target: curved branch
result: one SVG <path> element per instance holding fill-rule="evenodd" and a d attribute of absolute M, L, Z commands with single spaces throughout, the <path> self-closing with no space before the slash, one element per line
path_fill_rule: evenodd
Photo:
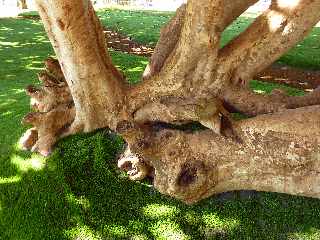
<path fill-rule="evenodd" d="M 307 95 L 301 96 L 288 96 L 284 93 L 278 90 L 273 91 L 271 95 L 264 95 L 255 93 L 250 90 L 238 87 L 231 87 L 225 90 L 222 97 L 232 110 L 237 112 L 242 113 L 248 116 L 256 116 L 262 114 L 277 112 L 282 111 L 286 109 L 291 109 L 300 108 L 305 106 L 318 105 L 320 104 L 320 89 L 315 90 Z"/>
<path fill-rule="evenodd" d="M 178 8 L 174 16 L 167 25 L 162 28 L 160 33 L 160 37 L 154 50 L 154 52 L 147 67 L 146 68 L 143 74 L 143 79 L 151 78 L 154 74 L 159 73 L 165 62 L 176 46 L 176 45 L 180 38 L 181 32 L 184 22 L 186 11 L 186 5 L 184 4 Z"/>
<path fill-rule="evenodd" d="M 232 72 L 231 81 L 234 83 L 246 83 L 254 77 L 258 73 L 272 63 L 306 36 L 314 25 L 320 20 L 320 0 L 303 0 L 296 2 L 289 1 L 285 3 L 278 3 L 278 0 L 274 0 L 269 9 L 260 16 L 242 33 L 219 51 L 219 61 L 221 66 L 229 65 L 229 72 Z"/>
<path fill-rule="evenodd" d="M 193 99 L 171 98 L 167 98 L 161 101 L 150 103 L 144 106 L 140 109 L 134 114 L 134 120 L 136 123 L 157 122 L 161 122 L 177 124 L 193 121 L 194 122 L 198 122 L 218 134 L 226 134 L 226 124 L 231 129 L 231 118 L 229 112 L 225 109 L 221 100 L 217 98 L 205 99 Z"/>
<path fill-rule="evenodd" d="M 234 1 L 225 0 L 224 3 L 224 13 L 223 20 L 222 29 L 224 29 L 228 26 L 243 13 L 251 6 L 258 2 L 260 0 L 232 0 Z"/>

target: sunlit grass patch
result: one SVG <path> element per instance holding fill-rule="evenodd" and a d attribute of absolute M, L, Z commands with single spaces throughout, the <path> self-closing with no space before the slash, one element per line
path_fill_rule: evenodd
<path fill-rule="evenodd" d="M 18 156 L 20 155 L 13 154 L 11 157 L 11 163 L 16 166 L 19 170 L 21 172 L 27 172 L 30 170 L 38 171 L 44 168 L 46 161 L 46 159 L 38 154 L 34 154 L 30 157 L 32 158 L 25 158 L 22 156 Z"/>

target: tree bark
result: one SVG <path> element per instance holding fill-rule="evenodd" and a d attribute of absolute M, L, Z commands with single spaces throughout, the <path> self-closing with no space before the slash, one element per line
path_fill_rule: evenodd
<path fill-rule="evenodd" d="M 19 5 L 21 9 L 28 9 L 27 2 L 26 0 L 19 0 L 18 3 L 18 7 Z"/>
<path fill-rule="evenodd" d="M 110 56 L 108 54 L 104 36 L 101 25 L 90 2 L 84 1 L 73 5 L 71 1 L 42 1 L 38 0 L 36 3 L 44 25 L 57 56 L 68 85 L 71 91 L 76 111 L 76 117 L 71 127 L 71 133 L 78 131 L 88 132 L 98 128 L 106 127 L 108 126 L 112 128 L 117 124 L 118 117 L 121 113 L 121 107 L 123 99 L 123 90 L 124 84 L 121 73 L 112 65 Z"/>
<path fill-rule="evenodd" d="M 303 0 L 290 3 L 278 0 L 274 0 L 269 9 L 265 12 L 246 30 L 220 50 L 220 37 L 225 28 L 244 11 L 257 1 L 193 0 L 179 8 L 172 20 L 162 29 L 160 39 L 144 75 L 144 81 L 136 86 L 126 86 L 123 75 L 114 67 L 108 54 L 101 26 L 89 1 L 36 0 L 37 5 L 46 30 L 59 60 L 47 59 L 46 70 L 38 75 L 44 86 L 39 89 L 31 86 L 27 87 L 27 94 L 31 96 L 33 106 L 38 112 L 28 114 L 23 121 L 34 126 L 21 140 L 24 147 L 48 155 L 58 138 L 82 131 L 87 132 L 100 128 L 108 127 L 122 135 L 128 144 L 128 150 L 119 161 L 119 167 L 127 171 L 131 179 L 139 180 L 148 175 L 154 176 L 154 186 L 161 192 L 177 198 L 187 203 L 193 203 L 213 194 L 232 190 L 249 189 L 263 191 L 273 191 L 319 198 L 320 130 L 320 91 L 316 90 L 308 95 L 299 97 L 289 97 L 280 91 L 274 91 L 270 96 L 255 94 L 246 88 L 247 82 L 305 36 L 320 18 L 320 0 Z M 180 125 L 190 122 L 198 122 L 204 126 L 201 130 L 186 133 Z M 231 110 L 245 114 L 251 118 L 239 121 L 232 120 Z"/>

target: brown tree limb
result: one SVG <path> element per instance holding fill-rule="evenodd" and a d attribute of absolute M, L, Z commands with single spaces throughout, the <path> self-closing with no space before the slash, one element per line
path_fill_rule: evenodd
<path fill-rule="evenodd" d="M 204 86 L 214 78 L 215 70 L 215 65 L 218 53 L 221 33 L 223 32 L 222 26 L 223 22 L 223 0 L 216 1 L 212 0 L 208 1 L 204 1 L 190 0 L 185 9 L 187 18 L 183 23 L 179 40 L 172 52 L 166 59 L 161 71 L 150 79 L 147 79 L 139 85 L 132 88 L 127 91 L 127 104 L 129 107 L 128 112 L 132 113 L 150 101 L 154 101 L 162 97 L 169 96 L 182 97 L 187 98 L 196 94 L 199 96 Z M 216 86 L 216 90 L 223 86 Z"/>
<path fill-rule="evenodd" d="M 320 11 L 319 13 L 320 4 L 320 0 L 302 0 L 298 2 L 293 2 L 283 3 L 283 1 L 274 0 L 269 9 L 260 16 L 242 33 L 223 48 L 219 53 L 220 62 L 219 66 L 224 69 L 227 64 L 230 71 L 227 71 L 232 73 L 230 77 L 231 81 L 235 83 L 246 83 L 254 77 L 254 76 L 276 60 L 285 52 L 291 48 L 299 41 L 308 34 L 310 30 L 320 19 Z M 227 70 L 219 70 L 224 72 Z"/>
<path fill-rule="evenodd" d="M 131 134 L 122 133 L 130 143 L 132 139 L 132 150 L 140 154 L 147 163 L 154 168 L 154 186 L 161 192 L 181 200 L 189 204 L 193 203 L 214 194 L 227 191 L 248 189 L 253 190 L 279 192 L 320 198 L 319 186 L 320 178 L 319 166 L 320 162 L 320 134 L 319 130 L 320 120 L 320 106 L 314 106 L 292 110 L 286 110 L 280 113 L 261 116 L 239 122 L 234 126 L 243 142 L 239 143 L 210 131 L 203 131 L 191 134 L 173 130 L 161 130 L 154 131 L 150 129 L 128 130 Z M 308 129 L 304 128 L 307 123 Z"/>
<path fill-rule="evenodd" d="M 283 93 L 278 91 L 274 91 L 271 95 L 267 95 L 259 94 L 255 93 L 250 90 L 236 87 L 229 87 L 222 95 L 225 102 L 230 106 L 233 111 L 237 112 L 242 113 L 248 116 L 256 116 L 261 114 L 272 113 L 282 111 L 286 109 L 292 109 L 299 108 L 307 106 L 316 105 L 320 105 L 320 90 L 315 90 L 312 92 L 303 96 L 288 96 Z"/>
<path fill-rule="evenodd" d="M 165 62 L 176 46 L 181 34 L 182 26 L 183 26 L 186 12 L 186 5 L 184 4 L 176 10 L 175 16 L 171 19 L 169 23 L 161 29 L 160 37 L 154 50 L 154 52 L 143 74 L 143 79 L 151 78 L 154 74 L 159 73 Z"/>
<path fill-rule="evenodd" d="M 222 29 L 224 29 L 228 26 L 243 13 L 251 6 L 258 2 L 258 0 L 232 0 L 234 1 L 225 0 L 224 3 L 224 13 L 223 20 Z"/>
<path fill-rule="evenodd" d="M 222 134 L 226 129 L 223 129 L 224 123 L 223 121 L 227 121 L 231 122 L 230 113 L 225 109 L 221 100 L 217 98 L 205 99 L 197 99 L 167 98 L 157 102 L 149 103 L 142 108 L 135 112 L 134 116 L 134 120 L 136 123 L 155 122 L 161 122 L 177 124 L 184 123 L 192 121 L 201 123 L 202 125 L 210 129 L 218 134 Z"/>
<path fill-rule="evenodd" d="M 60 138 L 61 133 L 65 130 L 66 126 L 70 125 L 74 121 L 75 115 L 75 110 L 73 105 L 59 105 L 58 107 L 48 112 L 36 112 L 30 113 L 23 118 L 22 123 L 25 124 L 29 124 L 35 127 L 33 131 L 25 137 L 22 141 L 23 147 L 29 149 L 34 152 L 38 152 L 44 156 L 48 156 L 52 151 L 54 145 Z M 35 132 L 36 129 L 37 135 Z"/>

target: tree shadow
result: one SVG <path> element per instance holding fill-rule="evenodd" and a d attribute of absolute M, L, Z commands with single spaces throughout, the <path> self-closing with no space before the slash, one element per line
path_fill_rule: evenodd
<path fill-rule="evenodd" d="M 18 172 L 14 178 L 1 178 L 0 185 L 0 239 L 63 239 L 70 239 L 67 234 L 67 230 L 81 225 L 81 221 L 78 221 L 80 215 L 80 211 L 76 204 L 69 199 L 70 192 L 68 187 L 65 183 L 63 176 L 57 169 L 57 167 L 51 164 L 37 169 L 30 169 L 26 171 L 22 171 L 18 168 Z M 21 152 L 16 154 L 26 157 L 26 154 Z"/>
<path fill-rule="evenodd" d="M 180 202 L 160 194 L 147 182 L 130 182 L 125 175 L 117 170 L 114 158 L 121 146 L 121 141 L 118 137 L 103 131 L 86 135 L 79 135 L 62 141 L 59 145 L 58 150 L 50 161 L 56 161 L 60 167 L 66 181 L 77 201 L 82 213 L 85 225 L 98 236 L 109 239 L 127 239 L 138 236 L 142 239 L 231 239 L 286 239 L 290 237 L 319 234 L 320 224 L 318 220 L 320 216 L 320 200 L 290 196 L 282 194 L 262 193 L 247 196 L 241 192 L 233 193 L 231 198 L 216 196 L 210 198 L 192 206 L 188 206 Z"/>

